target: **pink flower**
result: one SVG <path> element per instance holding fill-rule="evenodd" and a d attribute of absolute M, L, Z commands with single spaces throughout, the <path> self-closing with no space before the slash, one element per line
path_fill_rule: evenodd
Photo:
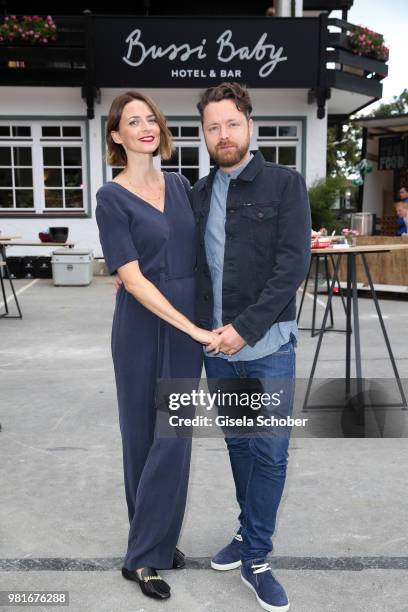
<path fill-rule="evenodd" d="M 43 38 L 42 41 L 43 43 L 47 43 L 49 41 L 45 38 Z"/>

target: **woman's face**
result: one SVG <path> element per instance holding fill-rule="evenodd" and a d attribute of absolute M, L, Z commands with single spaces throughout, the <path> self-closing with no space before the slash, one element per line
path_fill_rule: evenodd
<path fill-rule="evenodd" d="M 149 106 L 144 102 L 140 100 L 133 100 L 124 106 L 117 132 L 112 130 L 111 134 L 114 142 L 123 146 L 126 152 L 152 154 L 159 147 L 160 141 L 160 129 L 155 116 Z"/>

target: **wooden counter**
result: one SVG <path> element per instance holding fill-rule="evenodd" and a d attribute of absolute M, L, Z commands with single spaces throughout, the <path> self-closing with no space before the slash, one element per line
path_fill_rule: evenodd
<path fill-rule="evenodd" d="M 379 285 L 402 286 L 408 287 L 408 249 L 401 249 L 393 252 L 377 254 L 375 253 L 367 253 L 366 255 L 374 285 Z M 357 236 L 357 246 L 368 245 L 408 245 L 408 235 L 406 234 L 400 237 L 395 236 Z M 361 259 L 359 256 L 356 260 L 357 276 L 357 282 L 367 286 L 368 282 Z M 343 258 L 340 267 L 339 281 L 346 281 L 346 258 Z"/>

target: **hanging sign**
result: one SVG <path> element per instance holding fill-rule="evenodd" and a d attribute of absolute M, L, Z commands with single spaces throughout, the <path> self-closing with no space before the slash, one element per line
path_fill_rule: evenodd
<path fill-rule="evenodd" d="M 316 85 L 318 68 L 319 21 L 314 18 L 218 18 L 142 17 L 133 18 L 94 16 L 94 29 L 95 82 L 98 87 L 152 87 L 157 88 L 210 86 L 224 80 L 242 82 L 251 87 L 291 87 L 304 88 Z"/>

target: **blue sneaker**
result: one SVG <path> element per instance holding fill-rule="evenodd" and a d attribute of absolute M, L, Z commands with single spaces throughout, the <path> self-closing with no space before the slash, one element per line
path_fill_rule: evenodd
<path fill-rule="evenodd" d="M 241 580 L 254 592 L 260 606 L 265 610 L 272 612 L 288 612 L 290 604 L 285 591 L 281 584 L 277 581 L 272 572 L 268 562 L 263 558 L 243 562 L 241 570 Z"/>
<path fill-rule="evenodd" d="M 216 570 L 223 571 L 231 570 L 240 567 L 241 563 L 241 555 L 242 541 L 241 528 L 239 528 L 231 542 L 218 552 L 211 560 L 211 567 Z"/>

